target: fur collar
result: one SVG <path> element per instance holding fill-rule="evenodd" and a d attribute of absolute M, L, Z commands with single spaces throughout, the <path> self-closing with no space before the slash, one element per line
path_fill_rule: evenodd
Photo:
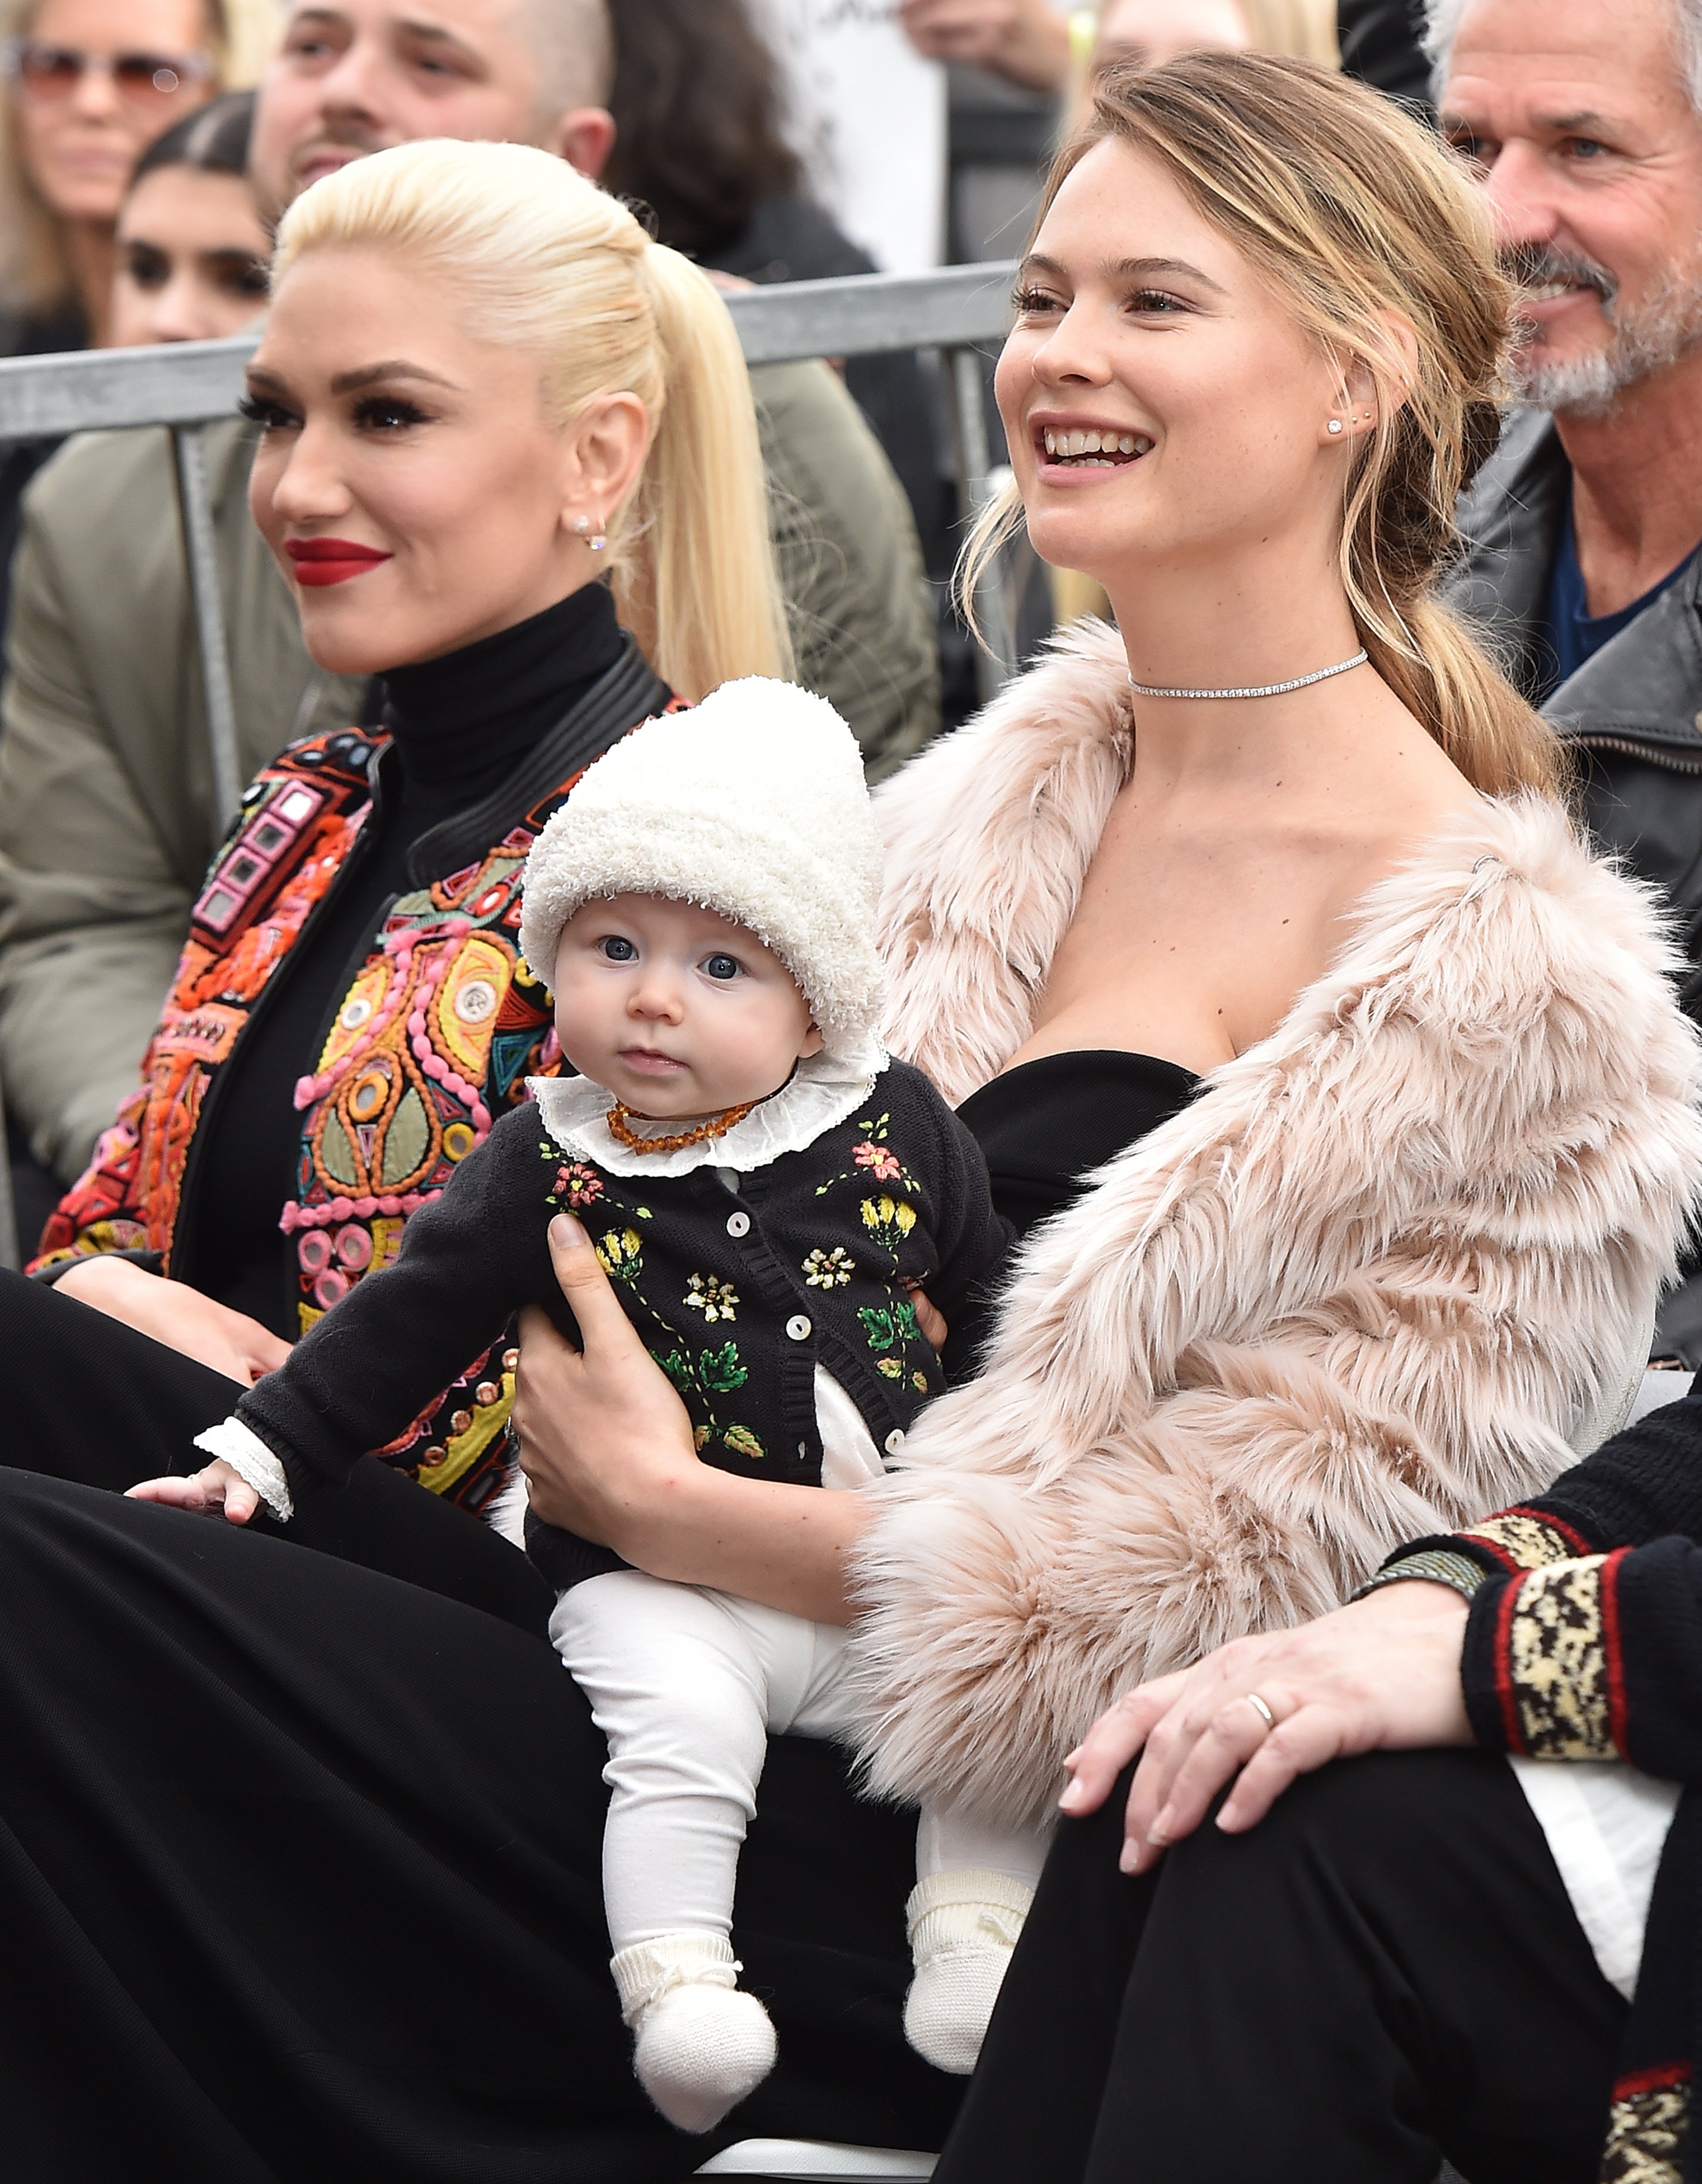
<path fill-rule="evenodd" d="M 1097 1173 L 1093 1190 L 1033 1235 L 1019 1257 L 981 1377 L 932 1406 L 909 1437 L 900 1473 L 872 1490 L 880 1508 L 856 1570 L 867 1609 L 853 1638 L 870 1771 L 885 1791 L 972 1799 L 994 1814 L 1037 1814 L 1056 1791 L 1058 1759 L 1119 1691 L 1246 1631 L 1297 1621 L 1337 1603 L 1402 1539 L 1453 1529 L 1541 1488 L 1606 1425 L 1645 1357 L 1655 1302 L 1702 1184 L 1698 1037 L 1672 999 L 1678 957 L 1649 894 L 1585 851 L 1557 805 L 1484 798 L 1364 898 L 1344 946 L 1268 1039 L 1214 1072 L 1188 1108 Z M 1129 760 L 1131 729 L 1121 646 L 1097 625 L 1072 636 L 970 727 L 922 755 L 879 798 L 891 870 L 883 924 L 897 990 L 887 1040 L 960 1100 L 1017 1048 Z"/>
<path fill-rule="evenodd" d="M 1036 997 L 1069 925 L 1113 801 L 1127 778 L 1132 750 L 1132 699 L 1121 638 L 1104 622 L 1087 621 L 1054 641 L 1044 665 L 1010 685 L 973 722 L 934 744 L 875 793 L 876 814 L 885 839 L 887 879 L 880 909 L 880 936 L 893 988 L 885 1044 L 922 1068 L 954 1104 L 987 1081 L 1026 1039 Z"/>

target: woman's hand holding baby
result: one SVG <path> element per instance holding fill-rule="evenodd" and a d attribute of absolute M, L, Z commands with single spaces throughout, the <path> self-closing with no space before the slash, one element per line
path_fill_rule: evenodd
<path fill-rule="evenodd" d="M 558 1215 L 550 1224 L 549 1244 L 558 1281 L 581 1331 L 584 1349 L 576 1351 L 537 1307 L 521 1316 L 522 1341 L 513 1416 L 534 1512 L 543 1519 L 637 1561 L 644 1510 L 658 1498 L 673 1494 L 699 1469 L 688 1415 L 676 1390 L 654 1362 L 619 1302 L 584 1229 L 570 1215 Z"/>
<path fill-rule="evenodd" d="M 848 1622 L 843 1562 L 866 1521 L 858 1495 L 733 1475 L 698 1461 L 685 1406 L 630 1323 L 582 1228 L 563 1214 L 551 1222 L 549 1244 L 558 1280 L 581 1331 L 584 1351 L 576 1352 L 540 1310 L 523 1313 L 514 1418 L 533 1508 L 541 1518 L 614 1550 L 635 1567 L 659 1578 L 713 1587 L 814 1621 Z"/>

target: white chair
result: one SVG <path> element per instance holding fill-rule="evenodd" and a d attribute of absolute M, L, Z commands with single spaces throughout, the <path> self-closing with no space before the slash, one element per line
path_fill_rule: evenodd
<path fill-rule="evenodd" d="M 886 2184 L 926 2184 L 935 2168 L 935 2156 L 925 2153 L 787 2140 L 752 2139 L 723 2150 L 694 2174 L 726 2180 L 770 2180 L 775 2184 L 851 2184 L 853 2180 L 884 2180 Z"/>

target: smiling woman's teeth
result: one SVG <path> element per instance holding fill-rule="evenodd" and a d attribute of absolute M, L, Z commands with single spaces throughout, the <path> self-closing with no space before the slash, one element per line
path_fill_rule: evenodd
<path fill-rule="evenodd" d="M 1046 454 L 1056 460 L 1098 462 L 1098 466 L 1109 466 L 1149 452 L 1154 443 L 1144 435 L 1078 429 L 1062 430 L 1044 428 L 1043 441 Z"/>

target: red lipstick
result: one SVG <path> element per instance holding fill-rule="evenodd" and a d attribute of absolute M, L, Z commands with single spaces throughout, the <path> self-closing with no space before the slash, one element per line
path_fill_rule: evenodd
<path fill-rule="evenodd" d="M 286 540 L 285 547 L 298 585 L 319 588 L 338 584 L 370 571 L 394 557 L 387 552 L 336 538 Z"/>

